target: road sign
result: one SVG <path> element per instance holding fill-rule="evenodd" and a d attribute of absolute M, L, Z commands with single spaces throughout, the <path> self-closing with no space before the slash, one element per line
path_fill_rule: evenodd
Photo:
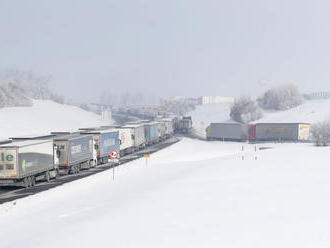
<path fill-rule="evenodd" d="M 117 159 L 119 156 L 118 151 L 114 150 L 110 152 L 110 158 L 113 159 Z"/>
<path fill-rule="evenodd" d="M 144 154 L 145 159 L 146 158 L 149 158 L 150 156 L 150 154 Z"/>

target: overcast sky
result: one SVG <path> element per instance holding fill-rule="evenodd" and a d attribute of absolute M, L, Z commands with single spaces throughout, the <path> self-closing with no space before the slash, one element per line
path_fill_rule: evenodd
<path fill-rule="evenodd" d="M 330 1 L 323 0 L 150 0 L 35 0 L 0 0 L 0 67 L 16 68 L 22 70 L 31 70 L 37 74 L 49 74 L 53 76 L 52 86 L 59 92 L 73 98 L 98 96 L 102 91 L 141 92 L 163 96 L 186 95 L 218 95 L 233 96 L 245 94 L 258 94 L 269 86 L 283 82 L 294 82 L 304 91 L 330 90 Z"/>

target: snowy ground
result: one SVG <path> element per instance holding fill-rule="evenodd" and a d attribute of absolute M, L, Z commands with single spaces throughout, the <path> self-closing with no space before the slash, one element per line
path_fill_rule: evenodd
<path fill-rule="evenodd" d="M 254 123 L 275 122 L 289 122 L 310 123 L 314 123 L 325 120 L 330 118 L 330 100 L 315 100 L 313 101 L 307 101 L 300 106 L 284 111 L 263 111 L 263 118 L 256 121 Z M 209 105 L 205 105 L 197 106 L 197 109 L 191 113 L 193 121 L 193 126 L 197 135 L 205 138 L 205 130 L 208 125 L 212 122 L 232 122 L 230 119 L 230 104 L 211 104 Z"/>
<path fill-rule="evenodd" d="M 46 134 L 52 131 L 73 131 L 82 127 L 98 126 L 110 124 L 101 120 L 100 116 L 90 112 L 85 111 L 77 107 L 73 106 L 60 104 L 47 100 L 33 100 L 34 104 L 32 107 L 10 107 L 0 109 L 0 128 L 1 132 L 0 136 L 0 140 L 9 138 L 10 137 L 14 137 L 28 135 L 35 135 Z"/>
<path fill-rule="evenodd" d="M 126 164 L 115 171 L 115 181 L 112 181 L 112 170 L 83 179 L 16 201 L 16 205 L 9 203 L 0 206 L 0 233 L 1 247 L 177 247 L 330 247 L 330 170 L 327 161 L 330 148 L 318 148 L 308 144 L 264 144 L 260 146 L 273 148 L 256 152 L 253 144 L 210 142 L 186 139 L 182 141 L 151 156 L 148 166 L 143 159 Z"/>

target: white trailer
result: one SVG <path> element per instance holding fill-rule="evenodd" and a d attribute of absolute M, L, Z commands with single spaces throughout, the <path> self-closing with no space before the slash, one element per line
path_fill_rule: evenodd
<path fill-rule="evenodd" d="M 56 178 L 58 171 L 56 165 L 54 165 L 54 155 L 53 140 L 31 140 L 27 141 L 15 142 L 0 146 L 0 186 L 20 186 L 27 187 L 34 186 L 35 182 L 39 180 L 44 180 L 48 181 L 52 178 Z"/>
<path fill-rule="evenodd" d="M 166 129 L 165 122 L 161 121 L 157 121 L 158 128 L 159 140 L 165 140 L 166 138 Z"/>
<path fill-rule="evenodd" d="M 134 138 L 133 140 L 134 134 L 134 130 L 130 128 L 118 128 L 119 133 L 120 147 L 120 152 L 121 156 L 127 154 L 132 153 L 134 150 Z"/>
<path fill-rule="evenodd" d="M 129 154 L 133 152 L 134 152 L 134 130 L 131 128 L 126 128 L 120 125 L 110 125 L 106 126 L 101 126 L 100 129 L 103 130 L 114 130 L 119 132 L 119 136 L 120 152 L 120 156 L 124 156 L 125 154 Z"/>
<path fill-rule="evenodd" d="M 127 128 L 132 130 L 132 137 L 134 145 L 134 149 L 137 150 L 145 147 L 146 145 L 146 138 L 145 134 L 144 125 L 143 123 L 137 123 L 135 124 L 128 124 L 121 127 L 122 128 L 126 129 Z"/>
<path fill-rule="evenodd" d="M 170 138 L 173 135 L 174 131 L 174 122 L 172 118 L 159 118 L 158 117 L 157 122 L 161 122 L 164 123 L 164 128 L 165 130 L 164 129 L 165 136 L 166 138 Z"/>

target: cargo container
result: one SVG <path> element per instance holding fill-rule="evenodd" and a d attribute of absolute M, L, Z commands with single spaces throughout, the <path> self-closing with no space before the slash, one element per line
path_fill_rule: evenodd
<path fill-rule="evenodd" d="M 54 152 L 52 140 L 30 140 L 26 141 L 14 142 L 0 146 L 0 186 L 18 186 L 29 187 L 34 185 L 36 181 L 43 180 L 49 180 L 57 176 L 57 168 L 54 164 Z"/>
<path fill-rule="evenodd" d="M 174 132 L 174 120 L 170 118 L 160 118 L 156 119 L 157 122 L 161 122 L 164 123 L 164 134 L 165 138 L 168 138 L 172 136 Z"/>
<path fill-rule="evenodd" d="M 97 164 L 101 164 L 108 163 L 110 158 L 109 156 L 111 151 L 116 151 L 119 155 L 120 149 L 119 134 L 119 130 L 115 130 L 111 129 L 113 130 L 107 130 L 89 131 L 81 132 L 81 134 L 90 135 L 94 136 L 93 137 L 94 150 L 96 150 L 97 158 Z M 95 156 L 95 151 L 94 153 L 94 158 Z"/>
<path fill-rule="evenodd" d="M 182 133 L 187 133 L 191 131 L 192 127 L 192 120 L 190 116 L 186 117 L 182 117 L 182 118 L 178 120 L 177 125 L 177 132 Z"/>
<path fill-rule="evenodd" d="M 131 129 L 133 143 L 134 149 L 135 150 L 141 149 L 145 147 L 146 143 L 145 133 L 144 128 L 144 124 L 140 123 L 136 123 L 132 124 L 129 124 L 121 126 L 120 128 L 126 129 Z"/>
<path fill-rule="evenodd" d="M 213 140 L 232 141 L 246 141 L 248 138 L 248 125 L 246 124 L 234 123 L 212 123 L 207 127 L 206 132 L 207 141 L 208 140 Z"/>
<path fill-rule="evenodd" d="M 306 123 L 256 123 L 256 141 L 298 141 L 305 142 L 310 141 L 310 124 Z"/>
<path fill-rule="evenodd" d="M 95 152 L 93 152 L 95 148 L 93 141 L 93 136 L 91 135 L 72 134 L 72 135 L 56 137 L 54 140 L 54 148 L 56 149 L 55 158 L 55 162 L 58 166 L 61 172 L 68 173 L 79 173 L 79 169 L 88 169 L 95 166 Z"/>
<path fill-rule="evenodd" d="M 126 154 L 130 154 L 130 153 L 134 152 L 134 130 L 130 128 L 126 128 L 120 127 L 116 129 L 119 131 L 120 149 L 120 155 L 123 156 Z"/>
<path fill-rule="evenodd" d="M 171 137 L 173 135 L 174 131 L 174 122 L 171 120 L 166 120 L 164 121 L 165 123 L 165 130 L 167 138 Z"/>
<path fill-rule="evenodd" d="M 157 121 L 156 124 L 157 122 L 158 130 L 159 140 L 165 140 L 166 138 L 166 128 L 165 123 L 161 121 Z"/>
<path fill-rule="evenodd" d="M 150 122 L 148 123 L 144 123 L 144 129 L 146 141 L 146 144 L 149 145 L 156 143 L 159 141 L 159 134 L 158 127 L 158 123 L 154 122 Z"/>

